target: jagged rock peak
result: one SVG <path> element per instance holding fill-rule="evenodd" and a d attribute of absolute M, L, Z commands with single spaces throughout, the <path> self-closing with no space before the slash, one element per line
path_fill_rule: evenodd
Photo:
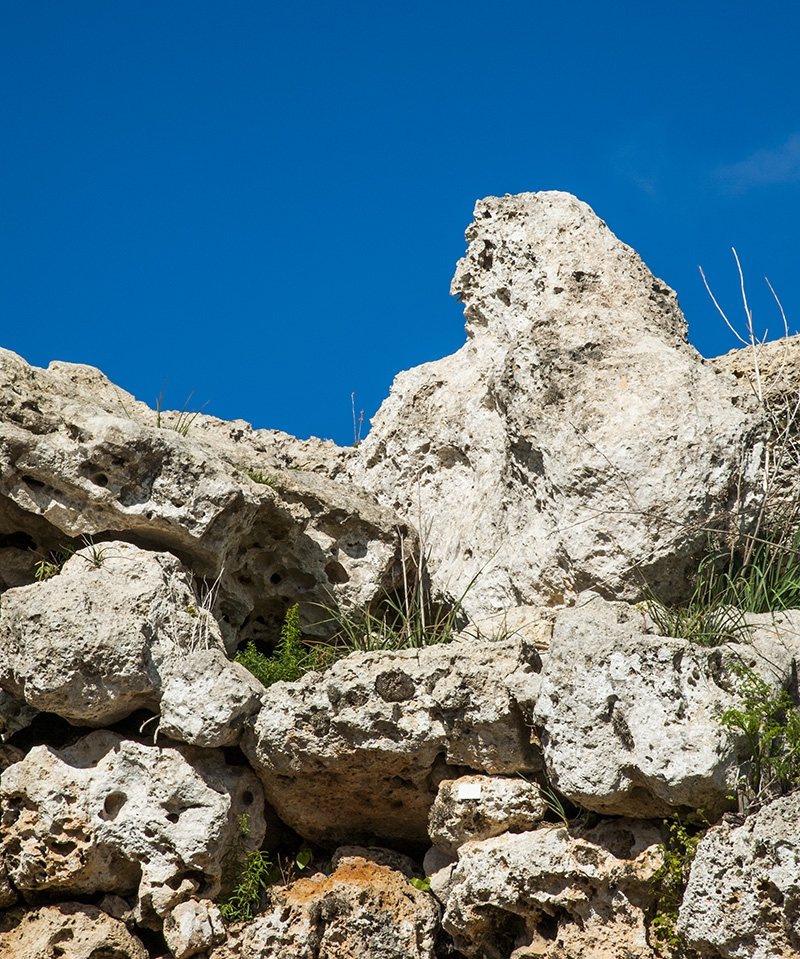
<path fill-rule="evenodd" d="M 758 413 L 734 378 L 716 373 L 686 341 L 686 325 L 673 291 L 652 275 L 635 252 L 616 238 L 587 205 L 565 193 L 545 193 L 484 199 L 476 205 L 467 254 L 458 264 L 451 291 L 464 301 L 468 340 L 457 353 L 398 375 L 353 468 L 355 480 L 416 524 L 430 547 L 430 568 L 438 587 L 458 597 L 475 581 L 464 601 L 469 614 L 479 616 L 522 604 L 569 604 L 582 589 L 594 588 L 613 598 L 639 598 L 642 579 L 668 599 L 681 599 L 692 557 L 705 544 L 708 528 L 728 524 L 734 511 L 746 512 L 750 486 L 760 457 Z"/>

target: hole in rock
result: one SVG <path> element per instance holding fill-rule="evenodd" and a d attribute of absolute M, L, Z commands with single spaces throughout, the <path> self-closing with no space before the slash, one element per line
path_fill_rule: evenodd
<path fill-rule="evenodd" d="M 96 730 L 91 727 L 74 726 L 58 715 L 47 712 L 41 712 L 36 715 L 28 726 L 18 731 L 7 740 L 10 744 L 26 752 L 35 746 L 46 745 L 59 749 L 71 744 L 83 736 Z"/>
<path fill-rule="evenodd" d="M 326 565 L 325 570 L 326 575 L 330 583 L 336 585 L 347 583 L 350 579 L 349 575 L 343 566 L 336 561 L 331 561 Z"/>
<path fill-rule="evenodd" d="M 254 796 L 252 792 L 247 790 L 242 793 L 242 797 L 241 797 L 243 804 L 247 805 L 251 805 L 254 800 Z"/>
<path fill-rule="evenodd" d="M 270 581 L 273 585 L 277 585 L 281 583 L 282 577 L 277 572 L 270 575 Z"/>
<path fill-rule="evenodd" d="M 219 748 L 225 758 L 226 765 L 235 766 L 249 766 L 249 762 L 244 753 L 239 746 L 224 746 Z"/>
<path fill-rule="evenodd" d="M 20 550 L 27 550 L 36 551 L 37 547 L 36 543 L 28 533 L 20 531 L 16 531 L 8 534 L 0 534 L 0 549 L 5 548 L 12 548 Z"/>
<path fill-rule="evenodd" d="M 178 822 L 180 817 L 178 813 L 169 813 L 166 817 L 167 821 L 174 824 Z"/>
<path fill-rule="evenodd" d="M 105 799 L 103 807 L 103 818 L 114 820 L 127 800 L 127 796 L 120 791 L 113 791 Z"/>
<path fill-rule="evenodd" d="M 95 485 L 101 487 L 106 487 L 109 481 L 107 475 L 101 472 L 94 474 L 91 478 L 91 482 Z"/>
<path fill-rule="evenodd" d="M 37 480 L 30 476 L 27 475 L 22 477 L 23 481 L 30 487 L 35 488 L 45 488 L 45 483 L 41 481 Z"/>

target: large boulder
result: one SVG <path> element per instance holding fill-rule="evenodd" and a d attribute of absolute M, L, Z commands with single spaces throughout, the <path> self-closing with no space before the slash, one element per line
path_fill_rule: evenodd
<path fill-rule="evenodd" d="M 371 839 L 427 841 L 427 817 L 440 781 L 470 769 L 494 774 L 536 771 L 542 760 L 520 706 L 512 692 L 538 682 L 539 656 L 516 637 L 476 646 L 468 641 L 403 651 L 352 654 L 322 675 L 311 672 L 296 683 L 276 683 L 265 692 L 262 710 L 241 743 L 264 785 L 266 797 L 284 821 L 305 837 L 327 845 Z"/>
<path fill-rule="evenodd" d="M 261 686 L 242 666 L 227 660 L 216 620 L 209 609 L 201 607 L 193 589 L 193 576 L 173 554 L 143 550 L 127 542 L 113 542 L 81 549 L 66 562 L 60 573 L 43 582 L 6 590 L 0 622 L 0 685 L 11 695 L 40 710 L 56 713 L 76 725 L 101 726 L 113 723 L 138 709 L 161 710 L 161 732 L 174 739 L 208 747 L 234 744 L 246 719 L 260 708 Z"/>
<path fill-rule="evenodd" d="M 473 616 L 524 603 L 560 605 L 593 586 L 618 599 L 638 597 L 642 579 L 669 600 L 686 594 L 686 576 L 711 527 L 727 525 L 733 512 L 746 512 L 760 451 L 761 421 L 750 398 L 731 376 L 717 374 L 686 341 L 687 328 L 673 291 L 650 273 L 635 252 L 618 240 L 586 204 L 565 193 L 545 192 L 485 199 L 477 203 L 466 256 L 459 262 L 451 289 L 464 303 L 468 341 L 457 353 L 398 375 L 353 465 L 354 479 L 427 532 L 432 573 L 438 586 L 456 596 L 468 590 L 464 605 Z"/>
<path fill-rule="evenodd" d="M 0 797 L 3 813 L 3 857 L 13 885 L 27 898 L 45 895 L 84 896 L 100 892 L 138 895 L 140 918 L 149 922 L 190 897 L 213 899 L 220 893 L 224 859 L 237 842 L 245 851 L 259 847 L 264 835 L 263 794 L 257 779 L 248 768 L 227 765 L 222 752 L 189 747 L 149 747 L 104 730 L 96 731 L 61 749 L 35 746 L 23 760 L 7 768 L 0 779 Z M 241 836 L 241 817 L 246 815 L 249 833 Z"/>
<path fill-rule="evenodd" d="M 573 802 L 599 813 L 643 817 L 672 815 L 704 809 L 709 817 L 724 810 L 736 785 L 742 763 L 748 758 L 748 744 L 719 723 L 723 710 L 739 705 L 737 669 L 741 664 L 758 670 L 775 694 L 792 681 L 794 653 L 763 625 L 754 629 L 756 640 L 753 644 L 730 644 L 712 648 L 644 632 L 649 623 L 644 611 L 588 593 L 575 607 L 558 611 L 534 713 L 550 782 Z M 788 615 L 775 623 L 792 622 Z"/>
<path fill-rule="evenodd" d="M 228 424 L 206 417 L 151 410 L 90 367 L 55 362 L 46 370 L 34 368 L 12 352 L 0 350 L 0 588 L 33 582 L 36 563 L 67 547 L 82 546 L 85 540 L 124 539 L 149 549 L 172 552 L 210 586 L 219 578 L 215 608 L 229 650 L 249 638 L 274 640 L 287 607 L 305 600 L 303 615 L 309 623 L 325 618 L 310 604 L 366 605 L 402 582 L 402 557 L 417 555 L 414 533 L 388 508 L 379 506 L 372 495 L 331 478 L 340 472 L 348 454 L 330 443 L 302 442 L 272 431 L 256 431 L 240 421 Z"/>
<path fill-rule="evenodd" d="M 800 840 L 797 833 L 800 816 L 800 793 L 796 792 L 774 801 L 740 825 L 724 822 L 708 831 L 698 846 L 679 914 L 678 931 L 691 947 L 714 959 L 765 959 L 776 956 L 795 956 L 800 954 Z"/>
<path fill-rule="evenodd" d="M 0 917 L 0 959 L 115 959 L 148 959 L 148 952 L 138 938 L 128 931 L 124 923 L 107 914 L 95 906 L 76 902 L 66 902 L 29 911 L 20 908 L 9 911 Z"/>
<path fill-rule="evenodd" d="M 654 899 L 650 883 L 660 863 L 660 831 L 651 824 L 620 819 L 603 822 L 592 828 L 543 826 L 533 831 L 467 843 L 459 849 L 459 860 L 452 875 L 443 923 L 461 954 L 482 959 L 507 959 L 508 955 L 561 958 L 567 956 L 650 959 L 654 955 L 648 946 L 645 919 Z"/>

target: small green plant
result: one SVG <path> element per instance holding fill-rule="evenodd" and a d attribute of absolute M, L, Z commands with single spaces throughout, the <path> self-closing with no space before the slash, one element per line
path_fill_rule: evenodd
<path fill-rule="evenodd" d="M 311 670 L 324 668 L 332 662 L 330 648 L 319 646 L 310 647 L 303 644 L 299 621 L 299 607 L 297 603 L 287 611 L 281 630 L 280 640 L 272 656 L 267 656 L 258 651 L 254 643 L 249 642 L 244 649 L 237 653 L 235 661 L 246 667 L 265 687 L 279 681 L 294 682 Z"/>
<path fill-rule="evenodd" d="M 64 565 L 74 554 L 76 550 L 69 548 L 56 551 L 51 551 L 46 558 L 40 559 L 36 564 L 34 570 L 35 579 L 40 582 L 45 581 L 61 573 Z"/>
<path fill-rule="evenodd" d="M 163 402 L 167 384 L 166 380 L 156 400 L 156 428 L 172 430 L 186 437 L 194 421 L 208 404 L 207 402 L 197 410 L 187 410 L 189 403 L 196 390 L 192 390 L 180 411 L 173 415 L 175 420 L 170 423 L 166 423 L 166 413 L 163 409 Z"/>
<path fill-rule="evenodd" d="M 410 880 L 410 884 L 420 891 L 427 892 L 431 892 L 431 881 L 429 876 L 422 879 L 413 876 Z"/>
<path fill-rule="evenodd" d="M 741 705 L 727 709 L 720 716 L 720 723 L 727 728 L 742 733 L 746 739 L 750 756 L 749 772 L 739 784 L 739 800 L 743 813 L 757 807 L 776 794 L 787 792 L 800 783 L 800 712 L 786 689 L 775 692 L 769 684 L 753 670 L 743 665 L 733 667 L 741 681 L 740 691 Z"/>
<path fill-rule="evenodd" d="M 266 475 L 260 471 L 255 471 L 246 469 L 242 469 L 239 471 L 244 473 L 252 480 L 258 484 L 276 488 L 278 484 L 276 477 L 272 476 Z"/>
<path fill-rule="evenodd" d="M 649 926 L 653 946 L 660 955 L 667 955 L 683 948 L 684 944 L 676 929 L 679 910 L 688 880 L 692 862 L 706 829 L 677 820 L 673 821 L 664 820 L 663 825 L 668 834 L 668 839 L 661 847 L 663 862 L 651 879 L 651 888 L 656 898 L 655 912 Z"/>
<path fill-rule="evenodd" d="M 564 827 L 569 827 L 570 821 L 562 801 L 558 794 L 550 788 L 539 785 L 539 793 L 547 809 L 562 823 Z"/>
<path fill-rule="evenodd" d="M 356 415 L 355 392 L 351 392 L 351 400 L 353 423 L 353 433 L 354 439 L 353 446 L 357 448 L 360 444 L 362 439 L 362 430 L 364 418 L 364 410 L 360 410 L 360 415 L 357 420 Z"/>
<path fill-rule="evenodd" d="M 228 886 L 231 890 L 228 896 L 220 905 L 220 911 L 224 919 L 229 922 L 247 921 L 253 918 L 257 912 L 264 892 L 268 886 L 276 877 L 276 868 L 269 856 L 261 850 L 245 852 L 245 840 L 250 834 L 249 816 L 245 813 L 239 818 L 239 830 L 236 840 L 226 858 L 223 874 L 223 886 Z"/>

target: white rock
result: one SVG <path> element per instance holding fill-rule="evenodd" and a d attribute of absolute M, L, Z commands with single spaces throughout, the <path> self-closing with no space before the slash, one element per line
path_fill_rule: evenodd
<path fill-rule="evenodd" d="M 468 341 L 457 353 L 399 374 L 353 464 L 354 479 L 427 532 L 434 582 L 457 597 L 478 577 L 463 601 L 473 618 L 522 604 L 557 605 L 596 585 L 620 598 L 638 597 L 642 576 L 667 599 L 686 593 L 686 572 L 705 543 L 709 524 L 725 523 L 740 474 L 747 499 L 760 453 L 752 400 L 731 376 L 717 374 L 686 341 L 686 325 L 672 290 L 651 275 L 636 253 L 618 240 L 588 206 L 566 193 L 547 192 L 478 201 L 466 256 L 459 262 L 451 289 L 465 304 Z"/>
<path fill-rule="evenodd" d="M 175 959 L 184 959 L 205 951 L 225 941 L 226 937 L 225 927 L 220 910 L 214 903 L 207 900 L 189 900 L 175 906 L 164 918 L 163 934 L 168 946 Z"/>
<path fill-rule="evenodd" d="M 352 654 L 322 675 L 309 673 L 297 683 L 278 683 L 266 690 L 262 711 L 241 744 L 262 780 L 268 800 L 287 824 L 309 839 L 328 844 L 380 838 L 427 841 L 427 818 L 440 780 L 462 772 L 464 766 L 493 774 L 536 771 L 542 761 L 519 707 L 504 683 L 527 659 L 521 642 L 515 638 L 476 646 L 467 642 L 394 652 Z"/>
<path fill-rule="evenodd" d="M 37 745 L 24 759 L 5 770 L 0 781 L 3 816 L 3 853 L 8 873 L 17 889 L 29 896 L 56 892 L 61 896 L 138 892 L 140 916 L 162 915 L 181 901 L 194 896 L 213 899 L 219 892 L 223 858 L 239 834 L 239 818 L 247 813 L 251 832 L 245 841 L 246 848 L 258 848 L 264 834 L 263 799 L 259 782 L 248 768 L 228 766 L 220 752 L 189 747 L 147 747 L 106 730 L 96 731 L 61 750 Z"/>
<path fill-rule="evenodd" d="M 391 510 L 379 506 L 371 494 L 330 478 L 340 472 L 350 453 L 318 440 L 302 442 L 275 431 L 255 431 L 244 422 L 225 423 L 203 416 L 179 423 L 179 414 L 150 410 L 90 367 L 54 362 L 48 370 L 36 369 L 11 352 L 0 349 L 0 533 L 10 536 L 10 547 L 0 551 L 0 585 L 33 581 L 35 561 L 86 536 L 107 537 L 114 533 L 150 549 L 174 552 L 211 585 L 222 572 L 216 607 L 229 651 L 249 638 L 276 640 L 285 611 L 298 600 L 344 606 L 365 605 L 402 583 L 401 555 L 416 553 L 414 533 Z M 305 625 L 322 617 L 311 612 Z M 186 436 L 174 428 L 189 425 Z"/>
<path fill-rule="evenodd" d="M 660 862 L 660 831 L 651 824 L 622 819 L 603 822 L 591 829 L 543 826 L 533 831 L 466 843 L 459 849 L 459 861 L 451 877 L 450 891 L 443 923 L 461 953 L 483 959 L 505 959 L 518 947 L 519 955 L 600 957 L 618 959 L 652 957 L 646 938 L 645 913 L 652 901 L 650 881 Z"/>
<path fill-rule="evenodd" d="M 690 946 L 701 951 L 702 955 L 729 959 L 769 959 L 776 956 L 795 956 L 800 954 L 800 931 L 797 920 L 800 913 L 800 837 L 797 830 L 800 817 L 800 793 L 794 793 L 773 802 L 738 827 L 725 822 L 709 830 L 698 846 L 680 911 L 678 929 Z"/>
<path fill-rule="evenodd" d="M 595 594 L 585 594 L 578 606 L 558 612 L 549 653 L 545 662 L 534 719 L 538 726 L 549 779 L 557 789 L 575 803 L 597 812 L 642 817 L 667 815 L 676 811 L 705 809 L 711 815 L 728 807 L 727 798 L 734 789 L 747 749 L 743 740 L 719 724 L 722 711 L 737 704 L 738 681 L 731 668 L 742 662 L 760 669 L 776 691 L 790 680 L 792 659 L 774 643 L 767 658 L 745 643 L 709 649 L 686 641 L 643 634 L 644 617 L 638 610 L 621 603 L 607 603 Z M 775 676 L 773 665 L 783 664 Z"/>
<path fill-rule="evenodd" d="M 519 777 L 467 775 L 454 780 L 446 780 L 441 783 L 429 816 L 429 834 L 431 841 L 445 853 L 455 853 L 465 841 L 491 838 L 508 831 L 519 832 L 531 830 L 544 818 L 547 809 L 537 785 Z"/>

